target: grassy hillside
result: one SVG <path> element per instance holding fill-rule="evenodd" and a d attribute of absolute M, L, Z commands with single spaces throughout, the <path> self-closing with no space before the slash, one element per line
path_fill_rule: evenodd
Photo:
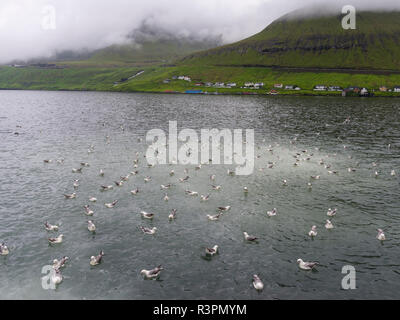
<path fill-rule="evenodd" d="M 297 67 L 370 69 L 380 70 L 384 69 L 393 70 L 400 70 L 400 16 L 400 12 L 357 12 L 357 30 L 343 30 L 341 23 L 343 15 L 337 14 L 320 17 L 303 17 L 297 12 L 285 16 L 274 22 L 258 34 L 236 43 L 190 55 L 183 60 L 181 64 L 222 65 L 255 65 Z"/>

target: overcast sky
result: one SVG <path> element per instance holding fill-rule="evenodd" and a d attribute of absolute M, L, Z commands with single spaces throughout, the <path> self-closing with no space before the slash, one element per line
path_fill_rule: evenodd
<path fill-rule="evenodd" d="M 314 3 L 331 4 L 346 3 L 365 8 L 370 7 L 381 9 L 395 8 L 400 10 L 400 0 L 382 0 L 378 1 L 368 0 L 252 0 L 0 0 L 0 63 L 5 63 L 11 60 L 50 56 L 57 51 L 69 50 L 96 49 L 126 41 L 127 34 L 140 25 L 144 19 L 148 22 L 178 34 L 187 34 L 203 36 L 212 35 L 222 35 L 223 42 L 227 43 L 242 39 L 260 31 L 275 19 L 288 12 Z"/>

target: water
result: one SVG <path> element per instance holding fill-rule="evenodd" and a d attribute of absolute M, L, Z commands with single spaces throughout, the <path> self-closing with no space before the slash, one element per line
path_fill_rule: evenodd
<path fill-rule="evenodd" d="M 400 217 L 399 176 L 389 175 L 393 168 L 400 175 L 400 101 L 394 99 L 282 98 L 101 93 L 0 91 L 0 240 L 7 243 L 12 253 L 0 259 L 0 297 L 4 299 L 349 299 L 400 298 Z M 254 175 L 229 177 L 225 171 L 233 166 L 204 166 L 198 171 L 188 165 L 190 178 L 187 183 L 178 183 L 177 179 L 185 176 L 183 166 L 162 166 L 147 168 L 143 154 L 148 146 L 145 141 L 139 142 L 151 128 L 160 128 L 167 131 L 169 120 L 178 120 L 178 128 L 244 128 L 255 128 L 257 160 Z M 41 285 L 42 267 L 65 255 L 71 258 L 63 272 L 64 280 L 56 290 L 44 290 Z M 140 152 L 139 175 L 130 178 L 123 187 L 100 193 L 100 185 L 109 184 L 132 171 L 136 151 Z M 356 267 L 356 290 L 342 290 L 341 285 L 343 265 Z M 91 206 L 95 212 L 93 219 L 97 227 L 96 235 L 89 234 L 83 207 L 93 195 L 99 201 Z M 165 269 L 158 281 L 144 281 L 139 270 L 153 268 L 160 263 Z M 299 258 L 320 263 L 316 272 L 300 271 L 295 261 Z M 338 214 L 333 220 L 336 229 L 325 231 L 326 210 L 330 207 L 338 207 Z M 206 214 L 215 214 L 217 206 L 231 205 L 232 209 L 216 222 L 207 221 Z M 310 161 L 301 161 L 299 167 L 294 167 L 294 153 L 304 150 L 313 155 Z M 219 244 L 220 254 L 209 260 L 203 258 L 204 247 Z M 211 194 L 209 202 L 201 203 L 199 198 L 184 195 L 186 189 Z M 264 292 L 257 293 L 251 285 L 252 274 L 258 274 L 265 284 Z M 106 252 L 103 263 L 95 267 L 89 266 L 89 258 L 101 250 Z M 73 192 L 73 179 L 81 179 L 76 199 L 66 201 L 62 194 Z M 59 233 L 47 233 L 42 225 L 45 220 L 62 225 Z M 66 237 L 61 245 L 49 246 L 46 238 L 61 233 Z M 259 244 L 243 242 L 243 230 L 259 237 Z M 144 221 L 138 213 L 142 210 L 157 213 L 154 222 Z M 144 235 L 139 229 L 141 225 L 158 227 L 155 236 Z M 221 191 L 211 191 L 210 174 L 216 174 L 216 184 L 223 186 Z M 168 192 L 169 202 L 163 201 L 164 193 L 160 184 L 175 184 Z M 317 163 L 321 158 L 340 174 L 334 175 Z M 388 240 L 382 244 L 376 238 L 378 228 L 384 229 Z M 83 161 L 91 164 L 80 174 L 71 173 Z M 312 241 L 307 234 L 315 223 L 319 235 Z M 178 211 L 177 221 L 168 222 L 168 214 L 175 207 Z M 321 175 L 310 190 L 306 187 L 311 175 Z M 275 207 L 279 210 L 277 217 L 269 218 L 265 213 Z M 114 209 L 106 209 L 103 203 L 120 200 Z M 129 194 L 136 186 L 142 191 L 136 197 Z M 277 162 L 273 169 L 267 168 L 267 161 Z M 88 155 L 87 150 L 92 143 L 96 151 Z M 152 182 L 144 183 L 144 176 L 152 176 Z M 355 167 L 357 172 L 347 173 L 347 167 Z M 64 164 L 56 164 L 57 158 L 65 158 Z M 105 171 L 104 179 L 98 175 L 100 168 Z M 250 189 L 247 197 L 243 192 L 244 185 Z M 282 186 L 282 179 L 288 179 L 288 186 Z M 43 159 L 53 159 L 53 163 L 45 164 Z M 273 154 L 266 150 L 270 144 L 274 150 Z M 168 174 L 173 168 L 176 173 L 172 178 Z M 351 123 L 342 124 L 349 115 Z M 376 169 L 380 177 L 373 177 Z"/>

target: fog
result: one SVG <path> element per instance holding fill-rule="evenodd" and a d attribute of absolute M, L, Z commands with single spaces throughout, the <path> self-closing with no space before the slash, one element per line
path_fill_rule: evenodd
<path fill-rule="evenodd" d="M 352 4 L 359 10 L 371 9 L 378 10 L 400 10 L 400 0 L 367 1 L 319 0 L 285 0 L 281 1 L 265 0 L 150 0 L 143 1 L 133 0 L 21 0 L 0 0 L 0 63 L 42 57 L 49 57 L 58 52 L 67 51 L 85 51 L 98 49 L 114 44 L 122 44 L 133 40 L 132 32 L 145 23 L 180 37 L 190 36 L 200 39 L 220 36 L 224 44 L 242 39 L 262 30 L 270 23 L 284 14 L 306 6 L 313 9 L 317 5 L 322 5 L 326 8 L 333 7 L 339 11 L 340 6 L 344 4 Z"/>

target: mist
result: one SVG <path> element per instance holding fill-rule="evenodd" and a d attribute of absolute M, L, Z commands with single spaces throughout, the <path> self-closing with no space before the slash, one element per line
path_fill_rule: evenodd
<path fill-rule="evenodd" d="M 264 29 L 269 23 L 287 13 L 307 6 L 311 8 L 322 4 L 326 9 L 331 8 L 339 9 L 341 5 L 352 4 L 359 10 L 400 10 L 400 0 L 373 1 L 313 0 L 287 0 L 283 1 L 261 0 L 150 0 L 143 1 L 135 0 L 52 0 L 0 0 L 0 63 L 4 64 L 13 61 L 24 61 L 35 58 L 50 57 L 63 51 L 87 52 L 111 45 L 132 42 L 135 37 L 132 33 L 145 23 L 178 37 L 189 37 L 198 39 L 219 38 L 226 44 L 248 37 Z"/>

